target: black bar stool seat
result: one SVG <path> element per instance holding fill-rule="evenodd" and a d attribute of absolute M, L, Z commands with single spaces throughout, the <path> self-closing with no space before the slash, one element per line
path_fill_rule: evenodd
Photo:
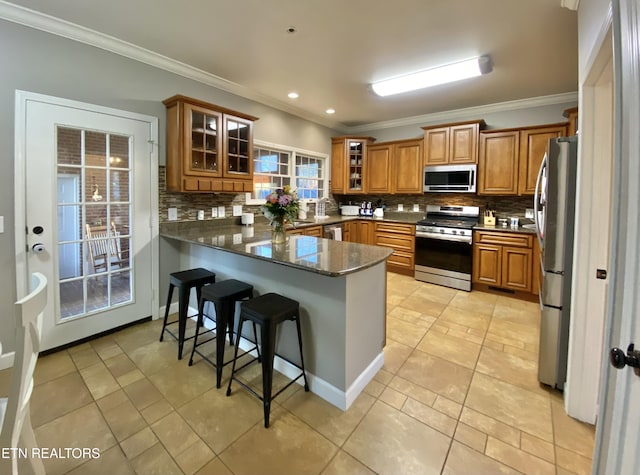
<path fill-rule="evenodd" d="M 186 325 L 188 317 L 189 296 L 192 288 L 195 288 L 198 300 L 200 300 L 202 288 L 206 285 L 215 283 L 216 274 L 203 268 L 193 269 L 171 273 L 167 301 L 166 305 L 163 325 L 159 341 L 163 341 L 165 331 L 178 341 L 178 359 L 182 359 L 183 348 L 185 340 Z M 178 320 L 167 322 L 173 293 L 175 287 L 178 287 L 179 299 L 179 303 Z M 174 334 L 167 326 L 178 323 L 178 335 Z M 187 340 L 194 337 L 188 337 Z"/>
<path fill-rule="evenodd" d="M 301 377 L 304 378 L 304 391 L 309 391 L 304 364 L 298 302 L 275 293 L 268 293 L 242 303 L 239 321 L 238 332 L 240 336 L 245 320 L 260 325 L 261 339 L 260 337 L 261 350 L 256 358 L 242 367 L 255 361 L 261 361 L 262 365 L 263 390 L 261 395 L 245 384 L 236 377 L 236 364 L 238 357 L 238 345 L 235 349 L 231 375 L 227 390 L 227 396 L 231 395 L 231 386 L 233 379 L 263 402 L 265 428 L 269 428 L 269 421 L 271 401 Z M 273 367 L 275 352 L 276 333 L 278 325 L 288 320 L 295 321 L 296 325 L 300 354 L 300 366 L 279 354 L 278 356 L 301 370 L 300 374 L 279 390 L 276 394 L 272 395 Z"/>
<path fill-rule="evenodd" d="M 216 368 L 216 378 L 217 388 L 220 388 L 223 366 L 231 362 L 224 363 L 225 338 L 225 332 L 228 327 L 229 342 L 233 346 L 233 336 L 235 305 L 237 301 L 251 298 L 253 294 L 253 286 L 239 280 L 229 279 L 203 287 L 199 302 L 198 323 L 194 339 L 194 343 L 189 362 L 190 367 L 193 363 L 193 359 L 195 352 Z M 214 321 L 211 317 L 203 313 L 205 302 L 213 302 L 215 309 L 215 328 L 208 330 L 201 330 L 205 318 Z M 216 339 L 216 362 L 212 361 L 208 356 L 197 350 L 198 347 L 209 342 Z M 197 341 L 202 334 L 215 332 L 215 336 L 204 341 Z"/>

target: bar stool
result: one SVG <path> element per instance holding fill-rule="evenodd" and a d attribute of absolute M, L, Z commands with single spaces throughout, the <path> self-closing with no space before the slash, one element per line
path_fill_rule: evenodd
<path fill-rule="evenodd" d="M 233 334 L 235 305 L 237 301 L 251 298 L 253 293 L 253 286 L 238 280 L 230 279 L 206 286 L 202 290 L 201 296 L 199 301 L 198 320 L 189 366 L 193 365 L 193 359 L 195 352 L 216 368 L 216 387 L 220 388 L 223 366 L 231 362 L 224 363 L 225 337 L 225 332 L 228 326 L 229 343 L 233 346 Z M 215 309 L 215 329 L 200 331 L 205 319 L 214 320 L 203 312 L 205 302 L 213 302 Z M 209 342 L 216 338 L 216 359 L 215 363 L 196 348 Z M 214 337 L 198 342 L 200 334 L 215 333 Z"/>
<path fill-rule="evenodd" d="M 238 351 L 238 344 L 235 349 L 231 375 L 226 395 L 231 395 L 231 386 L 233 379 L 263 402 L 264 416 L 264 427 L 269 428 L 269 421 L 271 401 L 301 377 L 304 377 L 304 389 L 308 392 L 309 388 L 304 367 L 301 332 L 299 316 L 299 302 L 275 293 L 268 293 L 242 303 L 237 334 L 241 334 L 243 323 L 248 320 L 261 326 L 261 354 L 245 365 L 243 367 L 257 360 L 262 362 L 262 374 L 263 386 L 262 397 L 251 388 L 235 377 Z M 301 364 L 299 365 L 279 355 L 284 360 L 301 370 L 301 374 L 292 380 L 272 396 L 273 366 L 275 351 L 276 332 L 278 325 L 287 320 L 292 320 L 296 322 Z"/>
<path fill-rule="evenodd" d="M 191 289 L 195 287 L 198 300 L 200 300 L 202 287 L 206 285 L 215 283 L 215 278 L 216 274 L 203 268 L 196 268 L 170 274 L 170 281 L 164 319 L 162 331 L 160 337 L 162 342 L 165 331 L 178 341 L 178 359 L 182 359 L 182 355 L 185 338 L 186 325 L 188 316 L 187 314 Z M 179 297 L 179 303 L 178 320 L 167 322 L 173 293 L 174 287 L 178 287 Z M 178 334 L 177 336 L 167 327 L 178 322 Z M 194 337 L 190 337 L 186 340 L 193 338 Z"/>

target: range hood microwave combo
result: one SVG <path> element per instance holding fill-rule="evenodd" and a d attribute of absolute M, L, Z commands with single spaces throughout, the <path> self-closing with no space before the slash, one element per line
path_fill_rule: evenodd
<path fill-rule="evenodd" d="M 424 166 L 423 187 L 423 192 L 453 192 L 476 193 L 476 186 L 477 164 L 465 164 L 463 165 L 448 165 Z"/>

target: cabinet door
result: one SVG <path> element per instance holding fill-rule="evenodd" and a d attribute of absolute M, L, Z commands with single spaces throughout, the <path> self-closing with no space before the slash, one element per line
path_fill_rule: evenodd
<path fill-rule="evenodd" d="M 343 240 L 349 242 L 357 242 L 357 221 L 346 221 L 343 226 Z"/>
<path fill-rule="evenodd" d="M 450 127 L 441 127 L 439 128 L 425 130 L 424 141 L 424 165 L 438 165 L 448 163 L 450 132 Z"/>
<path fill-rule="evenodd" d="M 394 160 L 395 164 L 394 181 L 394 185 L 391 191 L 395 193 L 422 193 L 423 190 L 422 179 L 423 168 L 422 163 L 422 140 L 412 140 L 394 144 Z"/>
<path fill-rule="evenodd" d="M 532 257 L 532 249 L 514 248 L 504 247 L 502 251 L 502 287 L 524 291 L 531 292 L 531 275 L 532 269 L 531 265 Z"/>
<path fill-rule="evenodd" d="M 391 181 L 392 145 L 373 145 L 368 148 L 367 155 L 367 177 L 366 184 L 368 193 L 388 193 L 392 192 L 390 185 Z"/>
<path fill-rule="evenodd" d="M 224 169 L 224 176 L 231 177 L 238 179 L 248 179 L 252 177 L 253 163 L 252 128 L 252 122 L 248 120 L 228 115 L 224 116 L 226 139 L 226 161 Z"/>
<path fill-rule="evenodd" d="M 501 285 L 502 247 L 493 245 L 481 244 L 474 244 L 473 259 L 473 282 L 491 285 Z"/>
<path fill-rule="evenodd" d="M 222 175 L 222 132 L 223 128 L 222 121 L 222 114 L 196 105 L 184 103 L 184 113 L 183 132 L 184 136 L 183 145 L 183 175 L 218 177 Z"/>
<path fill-rule="evenodd" d="M 470 124 L 454 126 L 450 127 L 449 163 L 458 164 L 477 163 L 478 151 L 478 142 L 479 124 Z"/>
<path fill-rule="evenodd" d="M 363 244 L 374 244 L 375 236 L 375 222 L 358 221 L 358 235 L 357 242 Z"/>
<path fill-rule="evenodd" d="M 346 168 L 345 143 L 341 139 L 340 141 L 333 141 L 331 151 L 331 193 L 344 194 L 346 190 Z"/>
<path fill-rule="evenodd" d="M 359 194 L 364 193 L 365 186 L 366 158 L 367 141 L 360 139 L 351 139 L 347 141 L 347 146 L 346 150 L 348 159 L 346 166 L 348 171 L 346 192 L 352 194 Z"/>
<path fill-rule="evenodd" d="M 535 191 L 535 186 L 538 172 L 544 155 L 548 150 L 548 144 L 550 139 L 567 135 L 567 129 L 565 125 L 555 125 L 557 126 L 544 127 L 532 129 L 527 129 L 520 131 L 519 171 L 518 192 L 519 195 L 529 194 L 533 195 Z"/>
<path fill-rule="evenodd" d="M 509 131 L 507 132 L 489 132 L 480 134 L 480 144 L 478 170 L 478 194 L 491 195 L 517 195 L 518 169 L 519 131 Z"/>

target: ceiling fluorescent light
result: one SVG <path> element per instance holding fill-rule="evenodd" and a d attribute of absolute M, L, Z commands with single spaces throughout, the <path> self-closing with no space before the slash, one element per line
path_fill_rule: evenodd
<path fill-rule="evenodd" d="M 415 90 L 461 80 L 482 75 L 491 72 L 492 68 L 492 62 L 489 54 L 417 72 L 373 83 L 372 87 L 375 93 L 380 96 L 386 96 Z"/>

